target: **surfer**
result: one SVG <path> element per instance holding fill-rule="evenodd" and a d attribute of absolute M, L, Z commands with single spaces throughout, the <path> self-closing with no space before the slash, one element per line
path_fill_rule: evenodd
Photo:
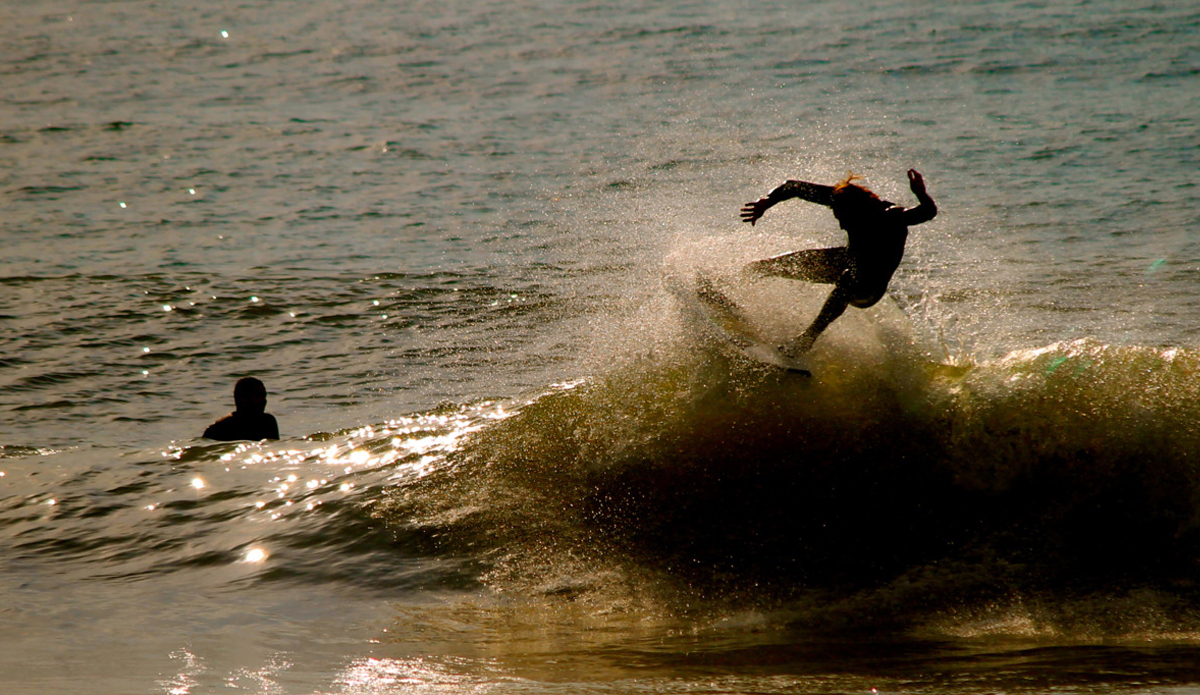
<path fill-rule="evenodd" d="M 916 207 L 906 209 L 882 199 L 865 187 L 856 183 L 853 175 L 833 186 L 790 180 L 773 190 L 765 197 L 745 205 L 741 211 L 742 220 L 752 225 L 773 205 L 792 198 L 798 198 L 829 207 L 849 239 L 844 247 L 803 250 L 749 263 L 747 269 L 755 273 L 835 285 L 815 320 L 803 334 L 779 349 L 787 356 L 796 357 L 808 351 L 823 331 L 849 307 L 866 308 L 872 306 L 884 296 L 890 280 L 902 258 L 909 227 L 932 220 L 938 211 L 933 199 L 928 195 L 922 175 L 914 169 L 907 171 L 911 190 L 920 202 Z"/>
<path fill-rule="evenodd" d="M 265 412 L 267 393 L 265 386 L 258 378 L 248 377 L 239 380 L 235 385 L 234 396 L 236 410 L 208 427 L 202 435 L 206 438 L 223 441 L 279 439 L 277 420 L 270 414 Z"/>

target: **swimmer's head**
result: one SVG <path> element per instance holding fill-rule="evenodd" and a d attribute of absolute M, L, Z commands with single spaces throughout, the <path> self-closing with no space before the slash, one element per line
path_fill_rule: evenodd
<path fill-rule="evenodd" d="M 854 182 L 862 178 L 850 172 L 846 178 L 836 184 L 833 190 L 832 211 L 843 228 L 861 221 L 874 215 L 886 208 L 887 204 L 866 187 Z"/>
<path fill-rule="evenodd" d="M 247 377 L 239 380 L 235 386 L 234 393 L 235 405 L 239 411 L 264 412 L 267 400 L 267 392 L 264 384 L 255 377 Z"/>

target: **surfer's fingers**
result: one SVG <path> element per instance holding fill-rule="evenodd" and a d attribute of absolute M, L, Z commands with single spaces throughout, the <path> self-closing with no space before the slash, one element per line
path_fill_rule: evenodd
<path fill-rule="evenodd" d="M 761 217 L 769 206 L 764 199 L 745 204 L 741 210 L 741 215 L 744 220 L 753 224 L 754 221 Z"/>
<path fill-rule="evenodd" d="M 915 192 L 923 191 L 925 188 L 923 177 L 919 172 L 914 169 L 907 170 L 911 189 Z"/>

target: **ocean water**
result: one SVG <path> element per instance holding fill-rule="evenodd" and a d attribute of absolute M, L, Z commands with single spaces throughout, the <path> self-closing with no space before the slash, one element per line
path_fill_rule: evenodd
<path fill-rule="evenodd" d="M 1188 3 L 1127 2 L 599 2 L 583 1 L 47 2 L 5 4 L 0 107 L 0 691 L 7 693 L 962 693 L 966 692 L 1177 693 L 1200 691 L 1200 9 Z M 868 311 L 851 310 L 816 344 L 810 380 L 756 366 L 704 334 L 663 280 L 703 272 L 718 278 L 781 340 L 804 327 L 827 291 L 779 279 L 750 284 L 736 270 L 749 259 L 844 241 L 828 209 L 791 201 L 749 228 L 737 210 L 789 177 L 831 183 L 854 171 L 885 198 L 912 206 L 904 170 L 921 170 L 941 213 L 913 231 L 889 299 Z M 198 435 L 231 407 L 235 379 L 262 378 L 283 440 L 217 444 Z"/>

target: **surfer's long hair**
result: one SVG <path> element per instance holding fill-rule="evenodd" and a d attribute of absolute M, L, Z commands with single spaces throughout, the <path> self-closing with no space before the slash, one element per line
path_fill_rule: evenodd
<path fill-rule="evenodd" d="M 836 217 L 840 220 L 860 219 L 881 211 L 889 205 L 872 191 L 864 186 L 856 182 L 863 178 L 851 172 L 844 179 L 835 184 L 832 195 L 832 208 Z"/>

